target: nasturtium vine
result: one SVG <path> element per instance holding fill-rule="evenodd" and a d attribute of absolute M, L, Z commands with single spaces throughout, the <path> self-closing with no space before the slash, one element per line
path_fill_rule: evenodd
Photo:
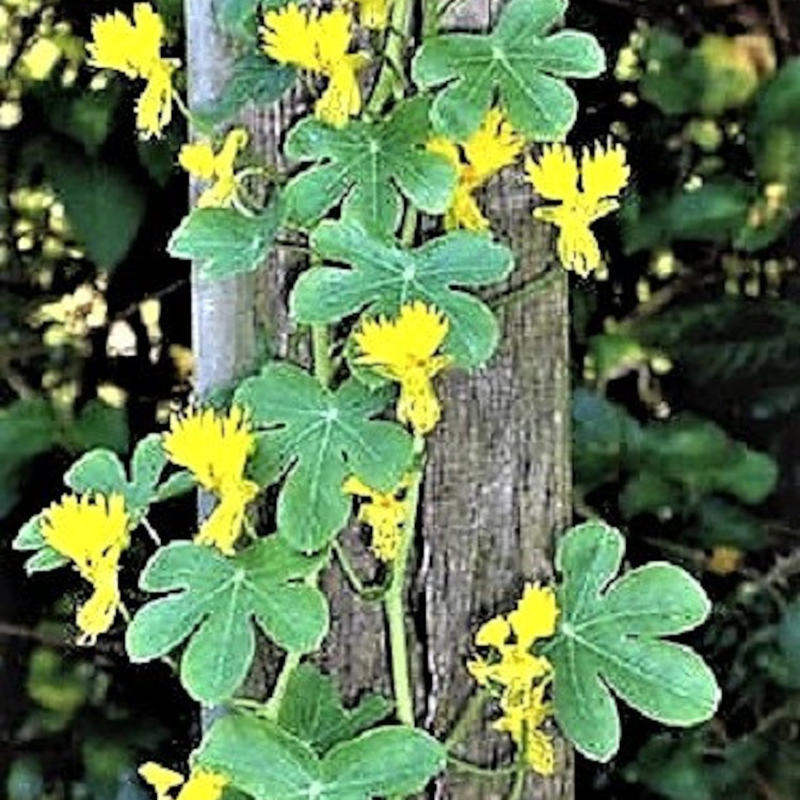
<path fill-rule="evenodd" d="M 136 105 L 136 125 L 143 139 L 161 136 L 177 108 L 199 134 L 181 148 L 178 163 L 198 183 L 198 202 L 172 235 L 167 252 L 194 262 L 198 280 L 219 281 L 267 267 L 284 270 L 293 335 L 288 354 L 270 358 L 213 399 L 199 398 L 135 446 L 129 466 L 109 450 L 93 449 L 66 471 L 67 493 L 21 527 L 13 547 L 28 554 L 28 574 L 70 565 L 82 580 L 74 619 L 80 644 L 123 633 L 127 654 L 134 663 L 163 659 L 195 700 L 216 707 L 202 742 L 183 772 L 148 760 L 138 771 L 159 800 L 218 800 L 243 794 L 258 800 L 366 800 L 414 796 L 446 768 L 510 777 L 509 800 L 519 800 L 528 771 L 547 776 L 559 769 L 558 731 L 589 759 L 608 760 L 619 748 L 621 732 L 615 697 L 661 723 L 686 726 L 711 718 L 720 698 L 713 675 L 695 652 L 667 638 L 702 624 L 710 605 L 699 583 L 676 565 L 645 564 L 620 575 L 624 536 L 598 520 L 584 523 L 562 535 L 555 560 L 560 577 L 549 585 L 528 581 L 514 604 L 502 604 L 477 630 L 465 665 L 477 689 L 443 744 L 418 727 L 408 654 L 405 591 L 428 454 L 427 439 L 451 413 L 440 387 L 451 370 L 475 370 L 490 361 L 501 339 L 497 310 L 539 288 L 537 278 L 502 289 L 516 262 L 505 231 L 492 229 L 491 204 L 483 187 L 512 173 L 544 199 L 523 212 L 557 227 L 560 265 L 585 280 L 603 266 L 603 247 L 590 226 L 615 210 L 631 176 L 625 148 L 610 140 L 576 150 L 564 143 L 579 109 L 568 79 L 597 77 L 604 69 L 604 55 L 591 34 L 559 29 L 568 0 L 509 0 L 488 32 L 441 31 L 441 16 L 418 0 L 363 0 L 301 5 L 293 1 L 220 0 L 214 13 L 238 51 L 221 97 L 190 112 L 177 89 L 178 60 L 165 53 L 170 39 L 162 19 L 148 1 L 93 19 L 88 63 L 144 84 Z M 345 708 L 331 680 L 307 659 L 319 650 L 337 613 L 322 588 L 333 559 L 360 600 L 382 605 L 388 629 L 392 698 L 366 694 L 355 708 Z M 302 81 L 306 113 L 292 122 L 282 147 L 288 167 L 263 160 L 253 130 L 223 125 L 248 102 L 261 111 Z M 460 735 L 492 699 L 493 730 L 508 736 L 517 751 L 513 761 L 492 770 L 456 757 Z M 193 489 L 202 490 L 203 519 L 162 541 L 154 506 Z M 269 639 L 280 663 L 268 700 L 245 697 L 259 637 Z M 366 582 L 352 560 L 350 522 L 366 527 L 374 578 Z M 136 590 L 119 574 L 146 559 Z M 288 259 L 268 257 L 286 249 L 308 257 Z"/>

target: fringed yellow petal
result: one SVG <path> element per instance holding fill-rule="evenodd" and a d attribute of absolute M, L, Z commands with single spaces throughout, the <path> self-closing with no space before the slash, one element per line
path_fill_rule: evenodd
<path fill-rule="evenodd" d="M 596 143 L 594 150 L 585 149 L 579 167 L 573 152 L 567 145 L 556 144 L 545 148 L 538 161 L 528 160 L 526 166 L 530 182 L 545 199 L 560 201 L 560 205 L 540 207 L 534 210 L 533 217 L 555 224 L 560 230 L 558 244 L 559 259 L 564 267 L 585 278 L 602 264 L 600 247 L 590 227 L 593 222 L 615 211 L 620 206 L 616 197 L 629 182 L 630 173 L 624 148 L 620 145 L 604 147 Z"/>
<path fill-rule="evenodd" d="M 353 336 L 361 352 L 357 362 L 372 367 L 384 375 L 400 383 L 401 392 L 397 408 L 398 420 L 411 425 L 417 435 L 429 433 L 439 420 L 442 411 L 430 380 L 450 363 L 449 357 L 436 355 L 448 332 L 449 322 L 443 314 L 419 301 L 415 301 L 402 307 L 396 320 L 390 321 L 385 318 L 366 320 Z"/>

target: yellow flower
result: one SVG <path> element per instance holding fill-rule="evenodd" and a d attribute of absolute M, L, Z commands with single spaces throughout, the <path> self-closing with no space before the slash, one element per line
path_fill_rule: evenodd
<path fill-rule="evenodd" d="M 526 689 L 534 681 L 548 675 L 552 668 L 548 658 L 531 653 L 532 646 L 540 639 L 552 636 L 555 631 L 555 623 L 558 611 L 554 591 L 550 588 L 527 584 L 522 597 L 515 610 L 506 616 L 499 616 L 483 624 L 476 633 L 475 640 L 477 646 L 491 648 L 498 652 L 489 662 L 480 656 L 467 664 L 468 670 L 479 685 L 499 684 L 515 693 Z"/>
<path fill-rule="evenodd" d="M 514 163 L 524 144 L 523 139 L 515 133 L 498 108 L 491 108 L 478 130 L 463 142 L 454 142 L 442 137 L 435 137 L 426 145 L 429 151 L 445 156 L 456 169 L 458 181 L 445 216 L 445 227 L 449 230 L 461 227 L 471 230 L 487 230 L 490 224 L 481 211 L 473 194 L 503 168 Z"/>
<path fill-rule="evenodd" d="M 241 408 L 234 405 L 226 415 L 219 414 L 212 409 L 193 410 L 184 416 L 174 416 L 170 421 L 170 431 L 163 436 L 164 448 L 171 462 L 191 471 L 201 486 L 217 495 L 219 503 L 203 524 L 196 538 L 197 543 L 215 546 L 227 555 L 233 553 L 233 547 L 241 531 L 246 506 L 258 493 L 258 485 L 244 477 L 247 459 L 254 446 L 255 441 L 250 424 Z"/>
<path fill-rule="evenodd" d="M 158 136 L 171 120 L 172 108 L 172 74 L 177 65 L 175 60 L 162 58 L 160 50 L 166 32 L 162 19 L 149 3 L 135 3 L 132 20 L 119 11 L 92 19 L 92 40 L 87 46 L 90 64 L 96 67 L 118 71 L 133 79 L 142 79 L 147 82 L 144 90 L 137 103 L 137 128 L 147 137 L 154 135 Z"/>
<path fill-rule="evenodd" d="M 198 207 L 230 207 L 236 196 L 236 184 L 234 164 L 239 152 L 246 147 L 248 140 L 247 131 L 237 128 L 229 132 L 220 151 L 216 154 L 209 142 L 200 142 L 183 145 L 178 156 L 180 165 L 188 172 L 206 181 L 213 181 L 212 185 L 201 194 L 198 200 Z"/>
<path fill-rule="evenodd" d="M 554 773 L 555 755 L 552 737 L 540 729 L 552 712 L 551 704 L 543 699 L 549 681 L 543 681 L 533 689 L 515 696 L 505 694 L 500 703 L 503 716 L 492 725 L 496 730 L 509 733 L 518 748 L 524 748 L 524 755 L 528 764 L 533 771 L 544 776 L 548 776 Z"/>
<path fill-rule="evenodd" d="M 356 0 L 359 10 L 359 20 L 362 26 L 367 29 L 381 31 L 386 29 L 388 21 L 390 8 L 392 4 L 392 0 Z"/>
<path fill-rule="evenodd" d="M 360 112 L 362 100 L 356 73 L 366 65 L 368 58 L 362 53 L 349 54 L 354 20 L 351 12 L 343 6 L 337 6 L 330 10 L 321 12 L 315 8 L 302 9 L 294 2 L 276 10 L 268 10 L 264 13 L 261 33 L 263 50 L 271 59 L 329 78 L 328 87 L 315 105 L 315 115 L 332 126 L 341 127 Z"/>
<path fill-rule="evenodd" d="M 416 435 L 428 434 L 434 428 L 441 416 L 441 407 L 432 385 L 432 378 L 450 363 L 450 357 L 436 354 L 446 337 L 449 327 L 448 319 L 433 307 L 417 300 L 403 306 L 396 320 L 391 321 L 383 317 L 365 320 L 353 336 L 361 352 L 356 363 L 372 367 L 383 376 L 400 383 L 400 396 L 397 407 L 398 421 L 410 424 Z"/>
<path fill-rule="evenodd" d="M 343 492 L 364 498 L 358 513 L 358 519 L 371 527 L 373 532 L 371 544 L 371 549 L 377 558 L 385 562 L 393 561 L 396 557 L 402 540 L 403 531 L 410 510 L 408 501 L 404 495 L 409 487 L 409 482 L 406 476 L 394 490 L 387 492 L 381 492 L 369 486 L 355 476 L 350 476 L 343 485 Z"/>
<path fill-rule="evenodd" d="M 118 583 L 119 558 L 129 542 L 128 532 L 129 520 L 122 496 L 118 494 L 107 496 L 65 496 L 60 502 L 52 504 L 43 514 L 41 528 L 43 537 L 49 546 L 73 562 L 81 576 L 93 586 L 93 594 L 77 613 L 76 622 L 82 633 L 78 642 L 84 644 L 93 643 L 99 635 L 108 631 L 121 604 Z"/>
<path fill-rule="evenodd" d="M 138 772 L 142 779 L 152 787 L 156 794 L 156 800 L 219 800 L 225 787 L 230 782 L 227 778 L 219 774 L 201 768 L 191 771 L 187 781 L 181 774 L 166 768 L 154 762 L 147 762 L 140 767 Z M 170 792 L 178 787 L 182 787 L 174 799 Z"/>
<path fill-rule="evenodd" d="M 544 199 L 560 203 L 536 208 L 533 213 L 534 217 L 552 223 L 559 228 L 558 252 L 563 267 L 585 277 L 600 266 L 602 260 L 598 242 L 590 228 L 592 223 L 616 210 L 620 206 L 617 197 L 629 181 L 630 169 L 626 161 L 626 152 L 622 145 L 610 145 L 606 148 L 596 143 L 594 151 L 585 148 L 579 165 L 571 147 L 561 144 L 546 145 L 538 162 L 528 158 L 526 165 L 530 183 Z"/>

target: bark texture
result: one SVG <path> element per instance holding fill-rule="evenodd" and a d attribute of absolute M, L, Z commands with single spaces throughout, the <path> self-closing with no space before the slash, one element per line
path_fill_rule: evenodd
<path fill-rule="evenodd" d="M 475 626 L 495 613 L 509 609 L 525 581 L 550 577 L 553 537 L 570 522 L 568 323 L 567 284 L 558 272 L 527 293 L 523 289 L 553 266 L 550 233 L 531 222 L 532 195 L 520 175 L 508 171 L 490 187 L 488 202 L 494 229 L 514 248 L 518 265 L 507 286 L 492 289 L 490 298 L 500 298 L 503 341 L 499 352 L 488 366 L 472 375 L 450 374 L 440 382 L 446 417 L 432 439 L 408 594 L 418 723 L 442 736 L 458 716 L 472 688 L 464 666 Z M 193 284 L 193 313 L 198 392 L 202 393 L 235 377 L 251 365 L 265 337 L 271 354 L 280 358 L 304 348 L 304 333 L 294 330 L 286 314 L 286 296 L 302 263 L 297 254 L 285 251 L 273 256 L 260 275 L 217 284 Z M 336 675 L 346 696 L 353 698 L 365 689 L 390 690 L 383 615 L 380 605 L 365 603 L 349 592 L 336 568 L 324 578 L 332 599 L 332 630 L 321 659 L 322 666 Z M 194 104 L 213 97 L 225 74 L 224 43 L 215 31 L 210 0 L 188 0 L 190 98 Z M 271 112 L 252 111 L 245 118 L 261 151 L 281 164 L 280 140 L 289 122 L 303 112 L 305 100 L 292 95 Z M 499 800 L 508 793 L 508 781 L 453 777 L 438 781 L 430 796 L 460 800 Z M 571 754 L 560 746 L 557 776 L 549 780 L 529 780 L 524 798 L 567 800 L 573 795 Z M 490 763 L 502 753 L 504 738 L 490 733 L 486 719 L 457 752 L 482 763 Z M 453 28 L 485 29 L 497 7 L 489 0 L 465 0 L 452 20 Z M 253 691 L 263 690 L 275 665 L 269 653 L 253 679 Z"/>

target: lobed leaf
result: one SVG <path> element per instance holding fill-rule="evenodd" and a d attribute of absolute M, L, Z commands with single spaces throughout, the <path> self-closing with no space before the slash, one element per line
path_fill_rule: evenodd
<path fill-rule="evenodd" d="M 166 655 L 188 639 L 180 664 L 181 679 L 190 696 L 204 703 L 219 702 L 231 697 L 244 680 L 255 653 L 254 620 L 266 635 L 284 649 L 294 652 L 310 652 L 318 647 L 328 629 L 328 609 L 324 596 L 317 588 L 304 584 L 302 579 L 319 569 L 323 557 L 307 558 L 292 551 L 277 537 L 268 537 L 229 559 L 214 549 L 185 542 L 175 542 L 157 551 L 147 564 L 140 578 L 140 588 L 153 593 L 170 592 L 167 596 L 150 602 L 138 610 L 126 631 L 126 649 L 132 661 L 143 662 Z"/>
<path fill-rule="evenodd" d="M 460 231 L 430 240 L 418 248 L 408 249 L 395 240 L 376 238 L 354 223 L 329 221 L 321 224 L 311 236 L 312 248 L 327 260 L 351 265 L 351 269 L 330 266 L 305 272 L 299 277 L 290 297 L 290 310 L 300 322 L 313 324 L 334 322 L 361 311 L 371 315 L 382 313 L 395 316 L 403 304 L 416 299 L 432 304 L 449 317 L 450 329 L 443 348 L 461 367 L 473 367 L 486 362 L 496 349 L 499 337 L 498 324 L 491 310 L 476 297 L 452 287 L 479 287 L 505 278 L 513 268 L 513 255 L 508 248 L 479 233 Z"/>
<path fill-rule="evenodd" d="M 428 115 L 429 103 L 424 97 L 401 102 L 387 119 L 374 122 L 355 120 L 339 130 L 311 117 L 303 119 L 289 131 L 285 146 L 285 155 L 298 162 L 318 162 L 290 180 L 285 189 L 289 220 L 302 227 L 312 228 L 333 208 L 341 203 L 343 217 L 357 221 L 364 227 L 381 234 L 392 234 L 398 227 L 402 213 L 402 195 L 421 211 L 434 214 L 444 213 L 450 201 L 456 178 L 454 167 L 441 155 L 428 152 L 425 148 L 429 129 Z"/>
<path fill-rule="evenodd" d="M 342 491 L 343 482 L 351 474 L 368 475 L 373 486 L 387 491 L 396 485 L 412 460 L 412 438 L 396 423 L 372 419 L 387 408 L 391 392 L 370 392 L 351 378 L 334 391 L 321 386 L 313 376 L 293 364 L 274 362 L 266 366 L 259 375 L 245 380 L 236 391 L 235 402 L 247 408 L 255 425 L 266 429 L 259 438 L 260 445 L 277 455 L 271 477 L 262 471 L 259 478 L 268 484 L 285 472 L 286 477 L 278 499 L 277 517 L 280 534 L 291 547 L 304 552 L 322 549 L 344 525 L 350 512 L 350 500 Z"/>
<path fill-rule="evenodd" d="M 170 239 L 167 250 L 174 257 L 198 261 L 200 280 L 219 280 L 254 271 L 264 264 L 277 234 L 284 220 L 285 206 L 280 195 L 276 194 L 258 215 L 246 216 L 232 209 L 216 208 L 197 208 L 184 218 Z"/>
<path fill-rule="evenodd" d="M 560 540 L 555 565 L 564 577 L 559 593 L 560 616 L 556 637 L 547 651 L 555 670 L 553 687 L 555 715 L 561 729 L 581 753 L 596 760 L 608 761 L 620 746 L 620 721 L 611 691 L 646 716 L 670 725 L 689 726 L 709 719 L 715 712 L 721 695 L 713 674 L 696 653 L 684 645 L 664 641 L 659 637 L 683 633 L 704 622 L 711 606 L 701 586 L 686 571 L 667 563 L 650 563 L 614 580 L 623 560 L 624 539 L 617 530 L 595 520 L 573 528 Z"/>
<path fill-rule="evenodd" d="M 311 746 L 317 753 L 323 754 L 337 744 L 355 736 L 376 723 L 386 718 L 392 709 L 391 703 L 381 696 L 369 695 L 361 699 L 357 707 L 351 710 L 344 708 L 330 677 L 321 673 L 315 666 L 306 663 L 299 666 L 291 676 L 279 710 L 278 721 L 280 726 Z"/>
<path fill-rule="evenodd" d="M 432 777 L 444 767 L 446 757 L 444 747 L 424 732 L 403 726 L 382 726 L 338 745 L 323 758 L 318 757 L 307 745 L 271 721 L 243 715 L 232 715 L 218 719 L 197 752 L 198 764 L 227 776 L 234 787 L 259 800 L 369 800 L 377 797 L 404 796 L 421 791 Z"/>
<path fill-rule="evenodd" d="M 426 39 L 411 65 L 414 82 L 423 89 L 440 90 L 431 106 L 431 117 L 435 129 L 456 140 L 464 140 L 478 128 L 497 95 L 501 107 L 515 129 L 532 141 L 553 141 L 563 139 L 575 122 L 578 106 L 574 92 L 566 85 L 565 78 L 589 78 L 599 76 L 605 69 L 605 56 L 593 35 L 568 30 L 548 36 L 548 32 L 565 13 L 568 0 L 511 0 L 502 10 L 494 31 L 488 34 L 450 33 Z"/>

